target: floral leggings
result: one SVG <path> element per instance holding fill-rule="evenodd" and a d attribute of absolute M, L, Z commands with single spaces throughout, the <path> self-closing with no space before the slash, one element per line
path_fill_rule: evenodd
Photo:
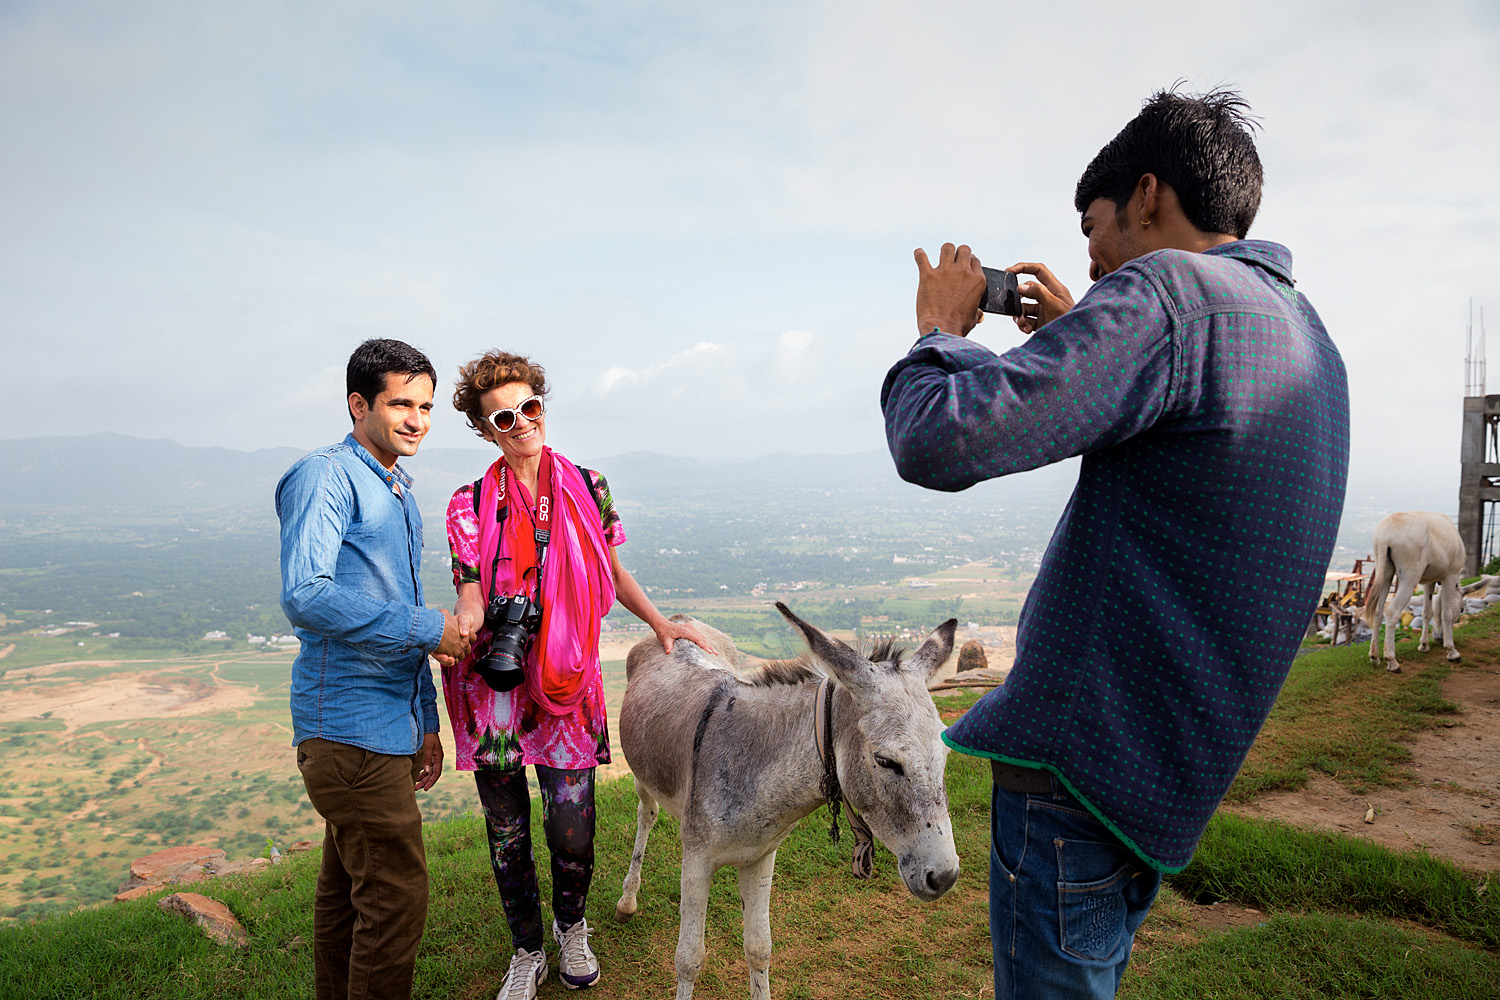
<path fill-rule="evenodd" d="M 530 830 L 531 804 L 524 766 L 509 770 L 475 770 L 476 785 L 485 816 L 493 870 L 515 947 L 533 951 L 542 950 L 543 932 L 538 883 Z M 594 802 L 594 769 L 563 770 L 535 764 L 543 809 L 543 828 L 551 859 L 553 910 L 557 925 L 565 931 L 583 917 L 594 866 L 595 807 Z"/>

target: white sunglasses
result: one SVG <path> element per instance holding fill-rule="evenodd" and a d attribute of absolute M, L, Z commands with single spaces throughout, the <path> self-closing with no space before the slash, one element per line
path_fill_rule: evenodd
<path fill-rule="evenodd" d="M 535 421 L 545 413 L 542 397 L 533 395 L 521 401 L 516 407 L 499 409 L 489 414 L 486 419 L 497 432 L 505 433 L 514 428 L 519 417 L 524 417 L 529 421 Z"/>

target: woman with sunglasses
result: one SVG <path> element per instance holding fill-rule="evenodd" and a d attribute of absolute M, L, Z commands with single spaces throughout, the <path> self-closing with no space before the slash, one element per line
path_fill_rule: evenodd
<path fill-rule="evenodd" d="M 478 481 L 456 490 L 447 511 L 447 530 L 458 597 L 453 614 L 477 633 L 470 657 L 443 667 L 445 699 L 453 725 L 457 768 L 474 771 L 486 823 L 493 869 L 516 951 L 497 1000 L 531 1000 L 547 973 L 539 892 L 530 836 L 530 803 L 525 765 L 534 767 L 543 803 L 543 827 L 551 858 L 555 939 L 563 984 L 573 989 L 595 985 L 600 975 L 583 914 L 594 863 L 594 768 L 611 760 L 598 649 L 600 621 L 616 600 L 651 627 L 667 651 L 681 638 L 713 650 L 693 626 L 664 619 L 619 560 L 616 549 L 626 538 L 603 476 L 576 466 L 546 445 L 545 371 L 525 357 L 496 350 L 461 366 L 453 403 L 479 435 L 498 446 L 501 454 Z M 541 606 L 540 626 L 523 653 L 520 682 L 506 691 L 484 658 L 493 645 L 489 628 L 481 628 L 489 604 L 521 596 Z"/>

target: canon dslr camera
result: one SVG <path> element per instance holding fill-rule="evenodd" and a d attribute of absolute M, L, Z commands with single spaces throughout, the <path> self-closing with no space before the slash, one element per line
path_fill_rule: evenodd
<path fill-rule="evenodd" d="M 511 597 L 493 595 L 485 612 L 485 624 L 491 634 L 488 651 L 473 663 L 473 669 L 494 691 L 510 691 L 523 681 L 523 667 L 532 641 L 541 624 L 542 608 L 522 593 Z"/>

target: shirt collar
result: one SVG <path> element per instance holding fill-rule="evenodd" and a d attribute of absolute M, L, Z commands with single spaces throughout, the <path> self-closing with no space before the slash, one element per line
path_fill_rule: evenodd
<path fill-rule="evenodd" d="M 397 484 L 404 490 L 410 490 L 413 482 L 409 474 L 397 463 L 388 471 L 351 433 L 346 435 L 344 442 L 383 481 L 388 485 Z"/>
<path fill-rule="evenodd" d="M 1229 256 L 1268 271 L 1289 284 L 1295 284 L 1292 271 L 1292 254 L 1285 246 L 1268 241 L 1252 240 L 1238 240 L 1208 248 L 1204 254 Z"/>

